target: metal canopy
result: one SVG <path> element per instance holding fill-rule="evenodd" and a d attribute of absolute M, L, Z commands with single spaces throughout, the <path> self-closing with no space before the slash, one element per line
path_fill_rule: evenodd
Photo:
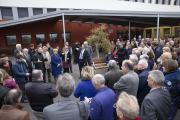
<path fill-rule="evenodd" d="M 157 24 L 157 18 L 158 14 L 154 13 L 150 13 L 148 12 L 144 13 L 140 12 L 120 12 L 115 11 L 91 10 L 60 10 L 62 11 L 57 11 L 49 13 L 21 19 L 17 20 L 12 20 L 1 23 L 0 24 L 0 28 L 8 27 L 16 25 L 30 23 L 40 21 L 45 21 L 55 19 L 59 19 L 62 14 L 64 14 L 65 18 L 65 20 L 74 21 L 88 22 L 101 23 L 105 23 L 117 25 L 124 25 L 128 26 L 130 20 L 131 22 L 131 26 L 143 27 L 147 27 L 156 26 Z M 160 21 L 160 26 L 165 25 L 171 25 L 169 26 L 175 25 L 179 25 L 180 23 L 180 14 L 174 14 L 176 13 L 170 14 L 161 13 L 160 15 L 159 13 Z"/>

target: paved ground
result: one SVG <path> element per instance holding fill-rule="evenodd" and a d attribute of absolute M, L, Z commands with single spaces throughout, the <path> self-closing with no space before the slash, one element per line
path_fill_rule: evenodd
<path fill-rule="evenodd" d="M 79 80 L 79 72 L 78 65 L 73 65 L 73 73 L 71 73 L 74 78 L 75 78 L 77 84 Z M 32 115 L 31 106 L 30 108 L 29 103 L 24 103 L 22 104 L 24 107 L 24 109 L 30 113 L 32 120 L 37 120 L 33 114 Z M 99 69 L 101 70 L 97 70 L 96 73 L 99 73 L 103 74 L 108 70 L 104 69 Z M 178 115 L 177 115 L 175 120 L 180 120 L 180 109 L 178 112 Z M 57 102 L 60 98 L 61 100 L 60 96 L 59 96 L 55 98 L 54 101 L 55 102 Z M 75 97 L 74 99 L 76 99 Z"/>
<path fill-rule="evenodd" d="M 76 84 L 77 84 L 79 80 L 79 74 L 80 76 L 79 71 L 78 65 L 75 65 L 74 63 L 73 68 L 73 73 L 70 74 L 74 77 L 74 78 L 76 82 Z M 23 103 L 21 104 L 25 107 L 23 108 L 30 113 L 32 120 L 37 120 L 33 114 L 31 110 L 31 106 L 30 108 L 29 103 Z M 102 70 L 97 70 L 96 73 L 100 73 L 103 74 L 108 70 L 104 69 L 100 69 Z M 54 101 L 55 102 L 57 102 L 60 98 L 61 100 L 60 96 L 59 96 L 55 98 Z M 76 99 L 75 97 L 74 99 Z"/>

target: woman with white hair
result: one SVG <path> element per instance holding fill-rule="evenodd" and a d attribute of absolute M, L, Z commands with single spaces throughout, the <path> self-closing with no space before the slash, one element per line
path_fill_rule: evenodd
<path fill-rule="evenodd" d="M 53 49 L 53 53 L 51 57 L 51 62 L 52 74 L 54 77 L 55 82 L 56 82 L 58 77 L 61 73 L 62 67 L 62 60 L 58 53 L 58 49 Z"/>
<path fill-rule="evenodd" d="M 118 116 L 118 120 L 140 120 L 139 117 L 139 107 L 136 97 L 132 95 L 127 94 L 126 92 L 122 92 L 119 97 L 114 107 L 116 108 L 117 116 Z"/>
<path fill-rule="evenodd" d="M 16 44 L 16 48 L 14 50 L 14 56 L 15 58 L 17 54 L 22 54 L 22 49 L 21 44 Z"/>

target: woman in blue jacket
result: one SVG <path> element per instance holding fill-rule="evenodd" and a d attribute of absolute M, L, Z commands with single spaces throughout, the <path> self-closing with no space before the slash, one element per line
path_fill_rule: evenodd
<path fill-rule="evenodd" d="M 51 61 L 52 73 L 53 77 L 54 75 L 55 82 L 56 82 L 59 75 L 61 74 L 62 67 L 61 63 L 62 65 L 62 61 L 61 58 L 58 53 L 58 49 L 53 49 L 53 53 L 51 57 Z"/>
<path fill-rule="evenodd" d="M 93 85 L 91 80 L 94 75 L 94 71 L 93 67 L 89 66 L 86 66 L 82 69 L 81 74 L 82 80 L 79 82 L 74 92 L 74 96 L 78 98 L 80 97 L 80 101 L 83 101 L 85 97 L 90 98 L 91 98 L 95 96 L 97 92 Z"/>

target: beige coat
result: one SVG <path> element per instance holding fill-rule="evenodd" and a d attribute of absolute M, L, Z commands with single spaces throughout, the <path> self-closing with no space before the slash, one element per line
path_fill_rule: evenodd
<path fill-rule="evenodd" d="M 28 113 L 29 112 L 23 111 L 13 106 L 9 105 L 3 105 L 0 111 L 0 120 L 30 120 L 30 117 Z"/>
<path fill-rule="evenodd" d="M 43 57 L 47 59 L 47 61 L 45 61 L 45 67 L 46 69 L 50 69 L 51 57 L 48 51 L 45 53 L 43 53 Z"/>

